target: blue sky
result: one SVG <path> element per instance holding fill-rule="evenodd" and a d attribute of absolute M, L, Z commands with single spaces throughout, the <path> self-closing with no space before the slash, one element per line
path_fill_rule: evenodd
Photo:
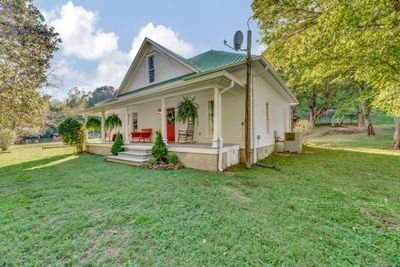
<path fill-rule="evenodd" d="M 54 27 L 60 33 L 63 43 L 52 64 L 52 71 L 58 79 L 54 80 L 57 86 L 44 88 L 44 91 L 59 99 L 63 99 L 71 87 L 76 86 L 90 91 L 101 85 L 110 85 L 118 87 L 130 63 L 134 57 L 144 37 L 148 37 L 160 43 L 170 49 L 184 56 L 189 57 L 210 49 L 225 50 L 230 50 L 222 44 L 226 38 L 230 43 L 235 30 L 247 31 L 246 21 L 251 15 L 250 0 L 221 0 L 185 1 L 181 0 L 159 1 L 101 1 L 97 0 L 81 1 L 55 1 L 35 0 L 34 2 L 44 14 L 48 23 Z M 256 22 L 252 22 L 251 27 L 253 31 L 253 54 L 259 53 L 262 49 L 256 42 L 259 38 Z"/>

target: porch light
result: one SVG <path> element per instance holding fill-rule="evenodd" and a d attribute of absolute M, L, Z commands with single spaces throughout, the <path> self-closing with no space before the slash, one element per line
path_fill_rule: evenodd
<path fill-rule="evenodd" d="M 161 114 L 161 110 L 160 107 L 157 111 L 157 114 Z"/>

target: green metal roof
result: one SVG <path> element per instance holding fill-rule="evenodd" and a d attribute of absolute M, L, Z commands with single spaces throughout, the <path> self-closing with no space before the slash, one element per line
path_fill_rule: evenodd
<path fill-rule="evenodd" d="M 226 66 L 239 62 L 247 60 L 245 54 L 234 53 L 221 51 L 212 50 L 211 50 L 188 59 L 188 61 L 192 63 L 196 68 L 202 72 L 208 71 Z"/>

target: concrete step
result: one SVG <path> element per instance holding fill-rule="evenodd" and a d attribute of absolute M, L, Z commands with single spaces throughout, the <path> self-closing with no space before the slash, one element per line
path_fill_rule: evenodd
<path fill-rule="evenodd" d="M 151 154 L 152 149 L 153 148 L 149 146 L 145 146 L 129 145 L 124 145 L 123 147 L 125 151 L 134 152 L 140 154 L 138 153 L 147 154 Z"/>
<path fill-rule="evenodd" d="M 126 164 L 137 166 L 141 166 L 142 165 L 148 161 L 147 159 L 132 159 L 134 158 L 123 156 L 117 155 L 115 156 L 109 156 L 105 157 L 105 160 L 109 162 L 112 162 Z"/>
<path fill-rule="evenodd" d="M 117 154 L 119 155 L 127 157 L 142 159 L 148 159 L 151 155 L 151 153 L 144 152 L 142 151 L 128 150 L 129 151 L 124 151 Z"/>

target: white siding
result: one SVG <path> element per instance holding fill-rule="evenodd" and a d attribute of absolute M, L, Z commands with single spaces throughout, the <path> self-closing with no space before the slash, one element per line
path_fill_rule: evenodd
<path fill-rule="evenodd" d="M 259 73 L 253 78 L 254 100 L 254 127 L 255 135 L 251 134 L 252 137 L 256 135 L 255 146 L 258 147 L 263 147 L 275 144 L 274 131 L 277 131 L 279 137 L 283 138 L 286 131 L 290 131 L 290 112 L 289 103 L 286 97 L 282 96 L 285 94 L 278 86 L 271 74 L 260 68 L 254 68 L 252 73 Z M 246 82 L 246 73 L 245 69 L 232 71 L 231 74 L 244 83 Z M 266 110 L 266 102 L 269 102 L 269 120 L 270 124 L 269 129 L 269 133 L 267 133 Z M 240 106 L 240 108 L 243 112 L 242 118 L 244 122 L 244 105 Z M 244 148 L 244 131 L 243 133 L 243 141 L 240 148 Z M 244 103 L 244 95 L 241 101 Z M 257 135 L 259 135 L 260 139 L 257 139 Z M 234 105 L 240 105 L 238 103 Z"/>
<path fill-rule="evenodd" d="M 120 94 L 135 90 L 145 86 L 150 85 L 148 75 L 147 60 L 147 56 L 153 54 L 155 55 L 155 83 L 167 80 L 187 74 L 194 72 L 184 65 L 178 62 L 174 59 L 150 47 L 142 58 L 136 69 L 133 73 L 133 77 L 131 77 L 125 90 L 121 90 Z"/>
<path fill-rule="evenodd" d="M 254 122 L 255 134 L 260 136 L 260 140 L 256 140 L 256 147 L 262 147 L 274 144 L 274 131 L 277 131 L 279 137 L 284 138 L 284 132 L 289 131 L 290 120 L 289 117 L 289 103 L 285 99 L 276 89 L 272 87 L 270 83 L 261 77 L 254 78 L 254 104 L 255 118 Z M 270 124 L 269 129 L 269 133 L 267 133 L 266 104 L 267 101 L 269 104 L 269 120 Z"/>

